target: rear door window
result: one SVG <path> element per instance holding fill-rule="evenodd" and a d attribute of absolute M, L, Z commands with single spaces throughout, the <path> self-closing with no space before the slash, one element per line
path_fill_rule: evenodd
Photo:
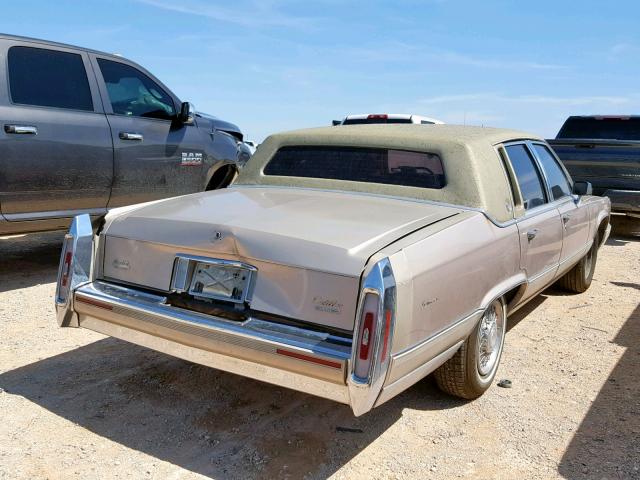
<path fill-rule="evenodd" d="M 113 113 L 121 115 L 170 120 L 175 117 L 175 107 L 171 98 L 159 85 L 146 75 L 137 69 L 125 64 L 104 59 L 98 59 L 98 63 L 106 85 Z"/>
<path fill-rule="evenodd" d="M 263 170 L 266 175 L 327 179 L 407 186 L 436 189 L 445 187 L 445 174 L 441 159 L 437 154 L 380 148 L 320 146 L 290 146 L 279 149 Z"/>
<path fill-rule="evenodd" d="M 561 167 L 546 146 L 538 144 L 533 144 L 534 149 L 539 159 L 546 176 L 554 201 L 570 195 L 572 190 L 569 181 Z"/>
<path fill-rule="evenodd" d="M 80 54 L 71 53 L 54 50 L 19 46 L 9 48 L 8 55 L 8 66 L 10 93 L 12 102 L 18 104 L 79 110 L 93 111 L 93 103 L 89 84 L 83 60 Z"/>
<path fill-rule="evenodd" d="M 529 151 L 524 144 L 518 144 L 505 147 L 511 164 L 517 179 L 523 199 L 525 211 L 547 203 L 544 186 L 541 176 Z"/>

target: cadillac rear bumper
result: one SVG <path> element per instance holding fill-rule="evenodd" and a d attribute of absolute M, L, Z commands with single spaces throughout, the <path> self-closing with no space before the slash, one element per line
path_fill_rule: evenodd
<path fill-rule="evenodd" d="M 351 404 L 346 374 L 351 353 L 351 342 L 328 334 L 251 318 L 241 323 L 177 308 L 164 304 L 165 297 L 152 295 L 135 290 L 101 282 L 93 282 L 77 288 L 73 298 L 73 308 L 78 317 L 79 326 L 193 362 L 344 403 Z"/>

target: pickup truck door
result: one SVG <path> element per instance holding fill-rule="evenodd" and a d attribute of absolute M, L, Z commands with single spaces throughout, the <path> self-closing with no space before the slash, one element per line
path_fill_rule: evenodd
<path fill-rule="evenodd" d="M 541 170 L 536 162 L 530 149 L 525 143 L 515 143 L 504 146 L 519 189 L 524 215 L 517 220 L 517 224 L 520 238 L 521 258 L 521 267 L 526 273 L 528 285 L 523 298 L 531 297 L 551 281 L 555 275 L 558 267 L 562 246 L 562 224 L 559 212 L 556 206 L 550 203 Z"/>
<path fill-rule="evenodd" d="M 532 142 L 531 146 L 542 168 L 548 188 L 548 195 L 557 206 L 562 222 L 562 249 L 560 259 L 561 270 L 572 265 L 584 255 L 589 237 L 590 226 L 589 217 L 589 210 L 580 197 L 573 196 L 571 183 L 567 174 L 562 165 L 544 143 Z"/>
<path fill-rule="evenodd" d="M 0 47 L 0 58 L 7 60 L 0 67 L 0 206 L 5 219 L 12 221 L 70 217 L 81 211 L 98 214 L 106 211 L 113 175 L 113 150 L 109 127 L 102 106 L 96 82 L 87 54 L 78 50 L 17 41 L 4 41 Z"/>
<path fill-rule="evenodd" d="M 166 88 L 137 66 L 126 62 L 96 55 L 92 57 L 103 97 L 114 146 L 114 180 L 109 207 L 116 207 L 205 190 L 206 164 L 204 158 L 203 143 L 212 140 L 204 137 L 195 125 L 185 125 L 177 121 L 176 113 L 179 107 L 176 100 Z"/>

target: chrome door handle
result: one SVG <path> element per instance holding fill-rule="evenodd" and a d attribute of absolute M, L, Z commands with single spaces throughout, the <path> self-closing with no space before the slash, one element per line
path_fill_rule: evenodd
<path fill-rule="evenodd" d="M 527 231 L 527 240 L 530 242 L 536 237 L 539 232 L 539 230 L 537 229 L 534 229 Z"/>
<path fill-rule="evenodd" d="M 120 132 L 119 134 L 119 138 L 123 140 L 143 141 L 143 135 L 138 133 L 126 132 Z"/>
<path fill-rule="evenodd" d="M 28 125 L 24 125 L 4 124 L 4 131 L 9 134 L 20 134 L 37 135 L 37 127 Z"/>

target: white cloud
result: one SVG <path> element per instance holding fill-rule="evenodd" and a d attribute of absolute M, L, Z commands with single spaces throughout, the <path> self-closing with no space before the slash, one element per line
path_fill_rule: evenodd
<path fill-rule="evenodd" d="M 514 70 L 541 70 L 554 71 L 565 70 L 569 68 L 563 65 L 524 60 L 518 60 L 491 58 L 448 50 L 442 50 L 419 46 L 401 42 L 390 42 L 380 45 L 361 47 L 351 47 L 339 48 L 339 53 L 349 55 L 357 61 L 410 63 L 417 64 L 431 62 L 435 62 L 487 69 Z"/>
<path fill-rule="evenodd" d="M 491 59 L 448 51 L 443 51 L 430 54 L 431 58 L 450 63 L 482 68 L 499 69 L 522 70 L 562 70 L 567 68 L 566 66 L 554 64 L 542 63 L 531 61 L 527 61 L 503 59 Z"/>
<path fill-rule="evenodd" d="M 255 0 L 234 8 L 227 7 L 200 1 L 187 1 L 175 2 L 167 0 L 137 0 L 138 2 L 158 8 L 175 12 L 203 17 L 222 22 L 234 24 L 246 27 L 281 27 L 308 28 L 312 22 L 310 18 L 288 15 L 276 8 L 274 2 Z"/>
<path fill-rule="evenodd" d="M 592 95 L 558 96 L 531 94 L 513 95 L 494 92 L 473 92 L 467 93 L 426 97 L 418 100 L 416 104 L 421 106 L 421 113 L 441 119 L 449 123 L 480 125 L 513 128 L 530 131 L 549 138 L 554 136 L 566 118 L 571 115 L 596 114 L 625 114 L 640 110 L 640 95 L 634 93 L 626 95 Z"/>
<path fill-rule="evenodd" d="M 634 97 L 614 96 L 587 96 L 565 97 L 538 95 L 522 95 L 510 96 L 494 93 L 472 93 L 470 94 L 461 94 L 436 96 L 420 99 L 419 102 L 423 104 L 433 104 L 454 103 L 474 101 L 510 103 L 513 104 L 529 104 L 579 106 L 595 104 L 624 105 L 632 103 L 635 99 Z"/>

